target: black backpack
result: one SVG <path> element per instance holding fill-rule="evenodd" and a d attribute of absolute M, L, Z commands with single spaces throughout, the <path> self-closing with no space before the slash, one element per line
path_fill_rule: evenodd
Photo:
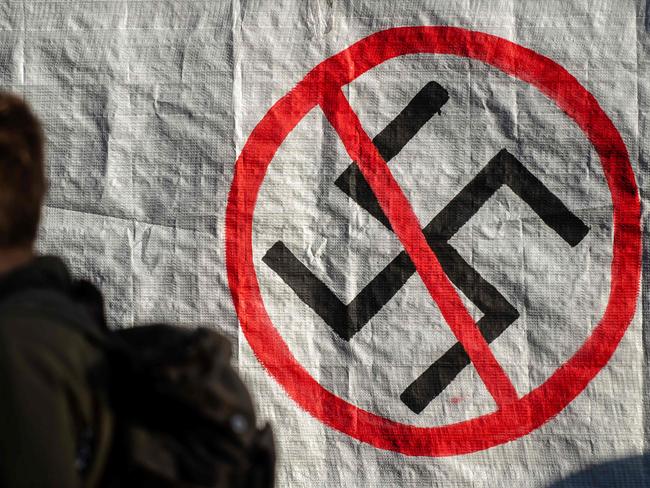
<path fill-rule="evenodd" d="M 229 341 L 211 329 L 201 328 L 184 328 L 158 324 L 115 330 L 110 330 L 105 326 L 101 293 L 88 281 L 73 282 L 72 293 L 68 294 L 49 288 L 25 289 L 4 298 L 0 304 L 0 314 L 33 314 L 75 329 L 106 352 L 109 373 L 98 380 L 99 387 L 108 389 L 117 424 L 111 458 L 106 470 L 106 486 L 182 488 L 224 487 L 261 488 L 274 486 L 275 449 L 270 426 L 257 429 L 252 401 L 246 388 L 230 364 L 231 351 Z M 92 464 L 92 447 L 82 444 L 79 448 L 80 465 Z"/>

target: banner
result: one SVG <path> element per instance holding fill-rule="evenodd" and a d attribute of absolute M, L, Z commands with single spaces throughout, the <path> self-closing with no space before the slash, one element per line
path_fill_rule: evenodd
<path fill-rule="evenodd" d="M 47 135 L 49 192 L 39 240 L 39 252 L 63 255 L 76 274 L 90 279 L 105 291 L 110 324 L 117 328 L 158 321 L 215 327 L 232 339 L 236 364 L 255 397 L 260 418 L 273 424 L 279 451 L 278 487 L 418 486 L 547 486 L 603 463 L 617 466 L 621 476 L 588 478 L 584 487 L 608 479 L 608 486 L 643 486 L 645 462 L 631 462 L 646 452 L 648 395 L 644 230 L 646 176 L 649 171 L 650 29 L 645 1 L 288 1 L 118 1 L 6 2 L 0 14 L 3 89 L 22 93 L 43 120 Z"/>

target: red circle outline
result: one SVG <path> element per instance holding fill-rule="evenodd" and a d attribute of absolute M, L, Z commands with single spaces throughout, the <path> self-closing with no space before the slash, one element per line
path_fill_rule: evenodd
<path fill-rule="evenodd" d="M 425 26 L 392 28 L 372 34 L 322 62 L 272 107 L 252 131 L 236 163 L 226 211 L 226 261 L 229 285 L 242 329 L 258 360 L 300 406 L 313 416 L 331 427 L 376 447 L 418 456 L 444 456 L 474 452 L 513 440 L 529 433 L 559 413 L 579 394 L 611 358 L 634 315 L 639 288 L 641 263 L 640 199 L 626 147 L 619 133 L 593 96 L 567 71 L 549 58 L 502 38 L 456 27 Z M 390 420 L 364 410 L 338 397 L 320 385 L 295 358 L 273 324 L 264 306 L 253 262 L 252 235 L 253 214 L 259 190 L 273 156 L 286 137 L 312 108 L 321 102 L 325 90 L 345 85 L 376 65 L 394 57 L 414 53 L 447 54 L 479 60 L 536 87 L 578 124 L 598 153 L 613 201 L 613 246 L 609 300 L 603 317 L 580 349 L 542 384 L 517 401 L 489 414 L 454 424 L 432 427 L 419 427 Z"/>

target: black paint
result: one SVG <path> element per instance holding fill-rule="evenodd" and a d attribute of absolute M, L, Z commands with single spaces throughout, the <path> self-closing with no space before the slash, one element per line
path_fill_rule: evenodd
<path fill-rule="evenodd" d="M 489 344 L 520 316 L 518 311 L 447 242 L 502 186 L 506 185 L 535 211 L 541 219 L 571 246 L 577 245 L 589 231 L 588 227 L 574 214 L 509 152 L 503 148 L 488 163 L 432 220 L 422 231 L 447 276 L 484 314 L 476 324 Z M 314 310 L 337 335 L 348 341 L 400 290 L 416 270 L 408 254 L 403 250 L 347 305 L 343 304 L 333 292 L 294 256 L 282 242 L 278 241 L 267 252 L 262 260 L 287 283 L 304 303 Z M 397 154 L 401 149 L 448 99 L 447 92 L 435 82 L 429 82 L 407 106 L 373 141 L 386 162 Z M 446 388 L 470 361 L 462 345 L 457 342 L 405 389 L 400 398 L 414 412 L 419 413 Z M 338 187 L 389 229 L 390 225 L 375 196 L 356 164 L 352 163 L 336 181 Z"/>
<path fill-rule="evenodd" d="M 397 155 L 405 145 L 409 142 L 434 114 L 439 113 L 442 107 L 449 99 L 448 92 L 436 82 L 432 81 L 424 86 L 393 121 L 392 121 L 372 140 L 383 159 L 387 162 Z M 357 165 L 353 162 L 339 177 L 334 184 L 339 188 L 389 229 L 392 228 Z"/>

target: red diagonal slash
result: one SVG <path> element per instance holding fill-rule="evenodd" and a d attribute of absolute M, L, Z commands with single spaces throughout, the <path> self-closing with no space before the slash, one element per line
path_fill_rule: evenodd
<path fill-rule="evenodd" d="M 329 121 L 337 132 L 351 158 L 356 162 L 375 195 L 396 234 L 410 257 L 429 292 L 458 341 L 462 344 L 486 387 L 500 408 L 519 399 L 517 393 L 509 378 L 494 356 L 488 345 L 440 265 L 435 254 L 428 244 L 422 232 L 420 224 L 408 200 L 397 183 L 385 162 L 370 139 L 340 88 L 334 87 L 326 91 L 319 103 Z"/>

